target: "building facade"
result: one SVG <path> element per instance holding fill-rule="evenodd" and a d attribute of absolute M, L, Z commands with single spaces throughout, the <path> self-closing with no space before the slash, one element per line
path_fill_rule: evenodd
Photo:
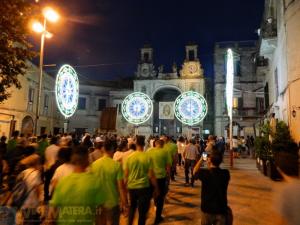
<path fill-rule="evenodd" d="M 255 125 L 259 120 L 263 118 L 264 112 L 264 87 L 263 83 L 264 79 L 264 73 L 260 71 L 258 74 L 256 71 L 256 65 L 257 43 L 254 41 L 242 41 L 240 42 L 220 42 L 215 44 L 214 55 L 214 70 L 215 74 L 214 87 L 215 117 L 215 134 L 218 136 L 228 136 L 229 121 L 227 113 L 226 102 L 226 66 L 227 60 L 226 56 L 228 47 L 232 49 L 234 54 L 234 79 L 233 102 L 233 136 L 248 136 L 255 134 Z"/>
<path fill-rule="evenodd" d="M 266 0 L 265 3 L 265 10 L 263 19 L 260 30 L 260 57 L 267 62 L 264 69 L 266 74 L 266 77 L 264 81 L 267 111 L 266 117 L 269 117 L 274 112 L 277 119 L 285 121 L 290 127 L 292 137 L 298 142 L 300 141 L 300 98 L 298 98 L 300 86 L 300 33 L 300 0 L 286 0 L 282 1 Z"/>
<path fill-rule="evenodd" d="M 153 49 L 149 47 L 142 48 L 140 52 L 140 61 L 138 64 L 136 75 L 134 81 L 134 91 L 142 92 L 148 95 L 152 99 L 154 108 L 151 118 L 145 123 L 138 127 L 138 132 L 146 135 L 155 134 L 153 135 L 167 134 L 175 137 L 181 135 L 191 136 L 193 133 L 202 135 L 204 128 L 203 121 L 191 127 L 184 125 L 173 115 L 167 118 L 161 116 L 162 104 L 168 104 L 171 108 L 177 97 L 182 93 L 191 90 L 196 91 L 205 97 L 205 79 L 202 67 L 198 57 L 198 50 L 197 45 L 189 45 L 185 47 L 186 52 L 186 56 L 180 71 L 175 63 L 172 67 L 172 71 L 168 72 L 165 72 L 163 66 L 158 67 L 158 71 L 155 70 L 153 55 Z M 173 107 L 170 111 L 174 111 Z"/>
<path fill-rule="evenodd" d="M 35 125 L 38 90 L 38 84 L 39 70 L 36 66 L 27 61 L 28 65 L 27 73 L 23 76 L 18 77 L 22 87 L 21 89 L 11 88 L 11 97 L 0 104 L 0 131 L 1 135 L 10 136 L 13 130 L 18 130 L 24 134 L 33 134 Z M 55 79 L 45 72 L 44 75 L 40 106 L 40 116 L 38 121 L 37 132 L 38 134 L 49 133 L 54 134 L 60 132 L 63 127 L 63 118 L 58 111 L 56 104 L 54 89 L 55 83 Z"/>

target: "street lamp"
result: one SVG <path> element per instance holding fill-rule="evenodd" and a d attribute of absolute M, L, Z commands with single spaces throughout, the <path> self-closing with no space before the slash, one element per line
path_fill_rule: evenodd
<path fill-rule="evenodd" d="M 44 47 L 45 37 L 50 39 L 53 35 L 49 32 L 48 32 L 46 28 L 46 24 L 47 20 L 51 22 L 57 22 L 59 18 L 59 17 L 58 13 L 53 10 L 52 8 L 48 7 L 46 7 L 43 11 L 44 20 L 42 25 L 41 23 L 37 21 L 32 24 L 32 28 L 35 32 L 40 33 L 41 33 L 41 42 L 40 51 L 39 72 L 39 80 L 38 82 L 39 86 L 38 91 L 38 95 L 36 107 L 35 128 L 35 135 L 37 135 L 38 122 L 40 113 L 41 92 L 42 92 L 43 71 L 43 67 Z"/>

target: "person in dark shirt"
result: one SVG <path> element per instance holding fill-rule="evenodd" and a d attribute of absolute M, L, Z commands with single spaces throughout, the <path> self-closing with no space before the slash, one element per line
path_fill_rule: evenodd
<path fill-rule="evenodd" d="M 207 157 L 207 164 L 208 168 L 200 168 L 202 164 L 203 157 L 199 160 L 193 171 L 195 179 L 199 179 L 202 183 L 201 198 L 201 212 L 202 210 L 201 219 L 201 225 L 226 225 L 227 203 L 227 188 L 229 183 L 230 177 L 230 172 L 226 169 L 221 169 L 219 166 L 223 159 L 222 155 L 214 146 L 212 151 Z"/>

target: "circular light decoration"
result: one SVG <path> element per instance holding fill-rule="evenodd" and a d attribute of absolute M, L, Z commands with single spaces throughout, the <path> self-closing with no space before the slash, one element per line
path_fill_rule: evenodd
<path fill-rule="evenodd" d="M 174 110 L 176 118 L 184 124 L 191 126 L 196 124 L 202 121 L 205 117 L 207 113 L 207 103 L 204 97 L 200 94 L 196 92 L 192 91 L 182 93 L 180 96 L 179 95 L 175 101 L 174 106 Z"/>
<path fill-rule="evenodd" d="M 62 115 L 66 118 L 71 117 L 75 112 L 78 104 L 79 90 L 79 83 L 77 75 L 75 70 L 69 65 L 63 65 L 60 69 L 58 73 L 56 78 L 55 89 L 56 100 L 58 108 Z"/>
<path fill-rule="evenodd" d="M 122 112 L 123 116 L 128 122 L 136 125 L 141 124 L 147 121 L 151 116 L 153 109 L 153 105 L 152 101 L 149 96 L 143 93 L 139 92 L 135 92 L 131 94 L 130 94 L 123 100 L 122 105 Z"/>

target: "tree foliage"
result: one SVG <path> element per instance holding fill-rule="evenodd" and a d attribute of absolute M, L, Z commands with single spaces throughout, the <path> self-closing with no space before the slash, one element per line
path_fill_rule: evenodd
<path fill-rule="evenodd" d="M 29 30 L 28 27 L 29 21 L 33 11 L 33 5 L 30 1 L 26 0 L 1 0 L 0 3 L 0 73 L 0 102 L 2 102 L 8 98 L 10 94 L 8 89 L 14 86 L 19 89 L 22 88 L 19 79 L 18 81 L 18 76 L 25 75 L 27 67 L 26 61 L 32 59 L 35 53 L 31 50 L 31 46 L 28 41 L 27 38 Z"/>

